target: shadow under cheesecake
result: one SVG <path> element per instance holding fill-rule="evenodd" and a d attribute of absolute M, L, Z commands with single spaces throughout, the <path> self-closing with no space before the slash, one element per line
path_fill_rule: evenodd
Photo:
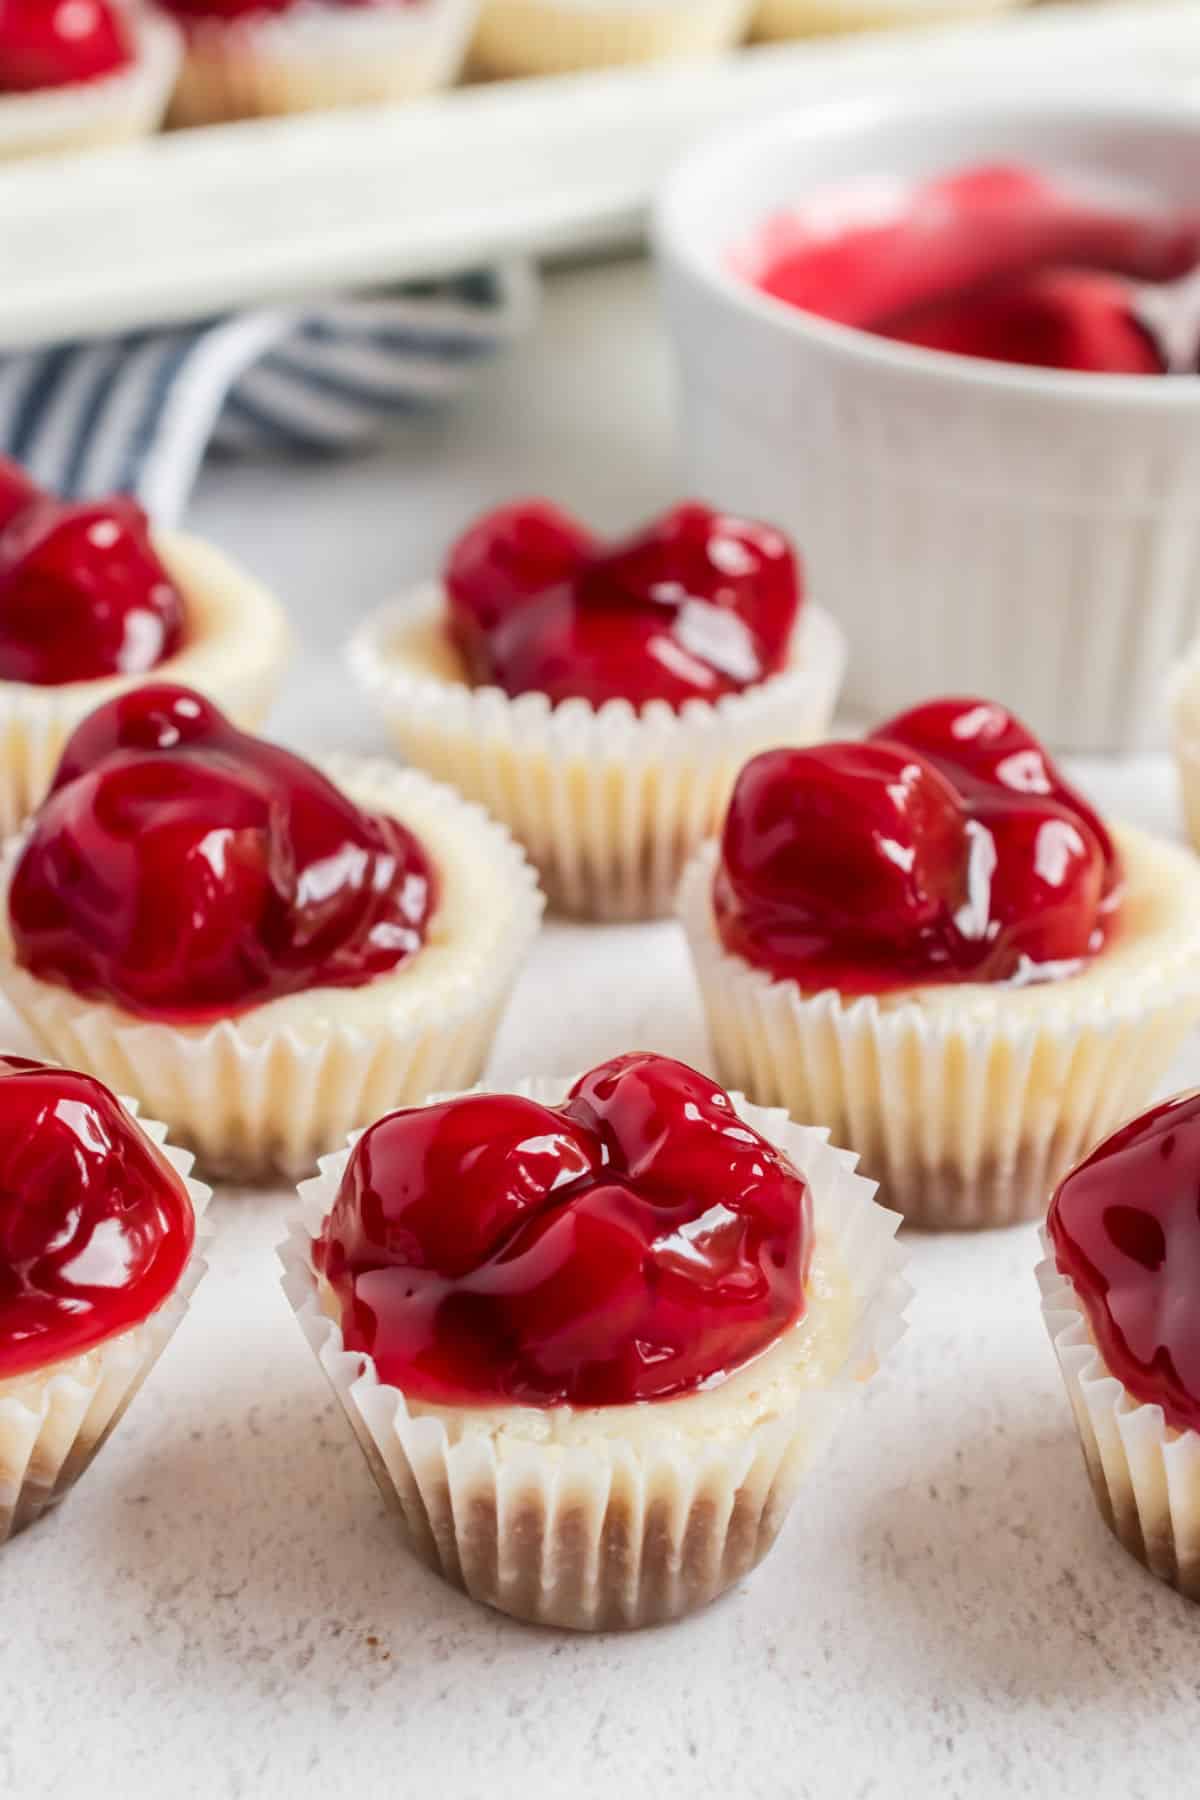
<path fill-rule="evenodd" d="M 931 1695 L 953 1694 L 966 1706 L 973 1689 L 981 1700 L 1033 1707 L 1067 1699 L 1084 1710 L 1127 1703 L 1156 1660 L 1168 1668 L 1194 1645 L 1195 1612 L 1134 1562 L 1113 1540 L 1093 1503 L 1074 1428 L 1064 1407 L 1035 1427 L 1001 1421 L 967 1434 L 907 1485 L 873 1495 L 859 1520 L 860 1550 L 880 1614 L 893 1615 L 881 1634 L 881 1646 L 902 1645 L 890 1670 L 885 1653 L 875 1665 L 878 1680 L 901 1687 L 917 1684 Z"/>
<path fill-rule="evenodd" d="M 393 1516 L 383 1504 L 334 1404 L 295 1389 L 250 1410 L 242 1424 L 223 1418 L 207 1428 L 166 1429 L 105 1497 L 90 1549 L 107 1556 L 122 1585 L 140 1589 L 146 1617 L 152 1622 L 186 1581 L 189 1654 L 205 1663 L 209 1680 L 236 1644 L 228 1679 L 238 1685 L 238 1664 L 277 1656 L 281 1645 L 295 1643 L 300 1673 L 304 1645 L 323 1639 L 344 1639 L 349 1657 L 359 1652 L 400 1672 L 406 1654 L 430 1654 L 430 1635 L 477 1610 L 404 1553 Z M 38 1530 L 70 1533 L 78 1523 L 72 1506 Z"/>

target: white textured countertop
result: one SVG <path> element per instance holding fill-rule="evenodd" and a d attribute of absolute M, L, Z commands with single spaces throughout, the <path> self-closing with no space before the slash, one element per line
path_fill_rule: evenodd
<path fill-rule="evenodd" d="M 476 1607 L 405 1557 L 356 1447 L 279 1292 L 275 1258 L 286 1198 L 223 1192 L 214 1204 L 217 1238 L 193 1311 L 110 1445 L 62 1510 L 0 1552 L 0 1796 L 38 1797 L 391 1797 L 674 1800 L 1018 1795 L 1158 1800 L 1195 1791 L 1200 1613 L 1158 1585 L 1109 1540 L 1087 1490 L 1071 1420 L 1036 1305 L 1034 1231 L 913 1240 L 911 1331 L 799 1501 L 779 1546 L 761 1571 L 702 1617 L 640 1636 L 579 1639 L 519 1627 Z M 281 732 L 304 747 L 380 745 L 329 654 L 368 604 L 432 564 L 439 545 L 473 508 L 520 489 L 548 489 L 613 527 L 652 510 L 671 493 L 664 380 L 642 271 L 617 267 L 558 278 L 539 338 L 494 372 L 453 421 L 420 426 L 387 460 L 210 472 L 190 522 L 241 555 L 288 599 L 307 646 L 278 717 Z M 705 1061 L 702 1026 L 679 932 L 671 925 L 594 929 L 551 924 L 538 947 L 495 1048 L 495 1077 L 577 1069 L 618 1050 L 645 1046 Z M 1175 828 L 1174 796 L 1164 762 L 1080 771 L 1101 802 L 1157 828 Z"/>

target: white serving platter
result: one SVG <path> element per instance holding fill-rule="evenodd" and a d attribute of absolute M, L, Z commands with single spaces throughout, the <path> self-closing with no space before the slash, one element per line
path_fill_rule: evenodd
<path fill-rule="evenodd" d="M 634 236 L 660 174 L 689 143 L 714 126 L 791 105 L 862 96 L 896 84 L 928 90 L 1000 81 L 1047 85 L 1147 82 L 1200 85 L 1200 3 L 1049 7 L 937 29 L 752 48 L 716 62 L 462 89 L 421 104 L 185 132 L 124 149 L 10 165 L 0 172 L 0 349 L 192 318 L 237 306 L 445 271 L 471 261 L 521 251 L 580 251 Z"/>

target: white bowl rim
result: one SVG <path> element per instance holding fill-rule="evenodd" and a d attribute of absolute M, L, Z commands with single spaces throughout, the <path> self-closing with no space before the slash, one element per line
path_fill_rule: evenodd
<path fill-rule="evenodd" d="M 830 321 L 766 295 L 724 265 L 723 257 L 734 244 L 700 241 L 680 220 L 680 211 L 713 166 L 777 140 L 810 139 L 816 144 L 830 129 L 843 136 L 859 121 L 874 132 L 901 123 L 927 121 L 935 105 L 943 119 L 1055 120 L 1142 126 L 1162 132 L 1174 130 L 1200 150 L 1200 104 L 1142 86 L 1067 94 L 1045 87 L 1014 98 L 989 89 L 921 100 L 898 96 L 891 89 L 865 92 L 848 99 L 781 112 L 710 135 L 678 161 L 656 193 L 651 224 L 651 240 L 659 263 L 673 262 L 732 309 L 748 314 L 780 337 L 812 342 L 838 358 L 882 367 L 934 385 L 955 385 L 1017 396 L 1054 397 L 1084 407 L 1179 413 L 1200 405 L 1200 377 L 1171 377 L 1030 368 L 897 343 L 859 328 Z"/>

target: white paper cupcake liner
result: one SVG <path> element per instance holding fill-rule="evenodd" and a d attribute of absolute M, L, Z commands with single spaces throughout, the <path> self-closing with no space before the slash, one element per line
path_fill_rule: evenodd
<path fill-rule="evenodd" d="M 171 122 L 180 125 L 197 125 L 249 117 L 291 114 L 408 99 L 452 84 L 460 71 L 478 12 L 478 0 L 403 0 L 358 11 L 311 0 L 283 14 L 265 14 L 233 23 L 198 21 L 188 26 L 184 62 L 171 107 Z"/>
<path fill-rule="evenodd" d="M 175 1292 L 141 1324 L 69 1360 L 0 1383 L 0 1545 L 57 1505 L 87 1468 L 117 1424 L 186 1314 L 190 1299 L 206 1268 L 202 1253 L 205 1237 L 202 1226 Z M 188 1176 L 193 1157 L 167 1143 L 165 1126 L 141 1117 L 138 1124 L 184 1181 L 198 1220 L 202 1220 L 212 1192 Z M 138 1117 L 137 1101 L 121 1099 L 127 1111 Z"/>
<path fill-rule="evenodd" d="M 158 681 L 183 683 L 208 695 L 244 730 L 261 725 L 273 703 L 287 659 L 289 634 L 284 613 L 276 598 L 215 548 L 187 534 L 155 533 L 155 547 L 187 602 L 189 637 L 180 652 L 144 674 L 45 686 L 0 680 L 0 837 L 10 836 L 39 804 L 49 788 L 67 739 L 85 717 L 117 694 Z"/>
<path fill-rule="evenodd" d="M 833 1135 L 859 1153 L 864 1173 L 880 1182 L 882 1199 L 918 1227 L 963 1229 L 1005 1225 L 1041 1215 L 1060 1176 L 1090 1147 L 1148 1101 L 1200 1013 L 1200 867 L 1186 852 L 1123 827 L 1115 834 L 1138 892 L 1125 903 L 1132 920 L 1159 905 L 1167 909 L 1160 926 L 1107 949 L 1084 972 L 1064 980 L 1018 990 L 967 984 L 922 990 L 922 998 L 844 999 L 832 990 L 812 995 L 725 950 L 712 917 L 711 890 L 718 846 L 710 844 L 695 858 L 681 886 L 680 911 L 700 986 L 719 1077 L 764 1104 L 783 1105 L 794 1117 L 828 1122 Z"/>
<path fill-rule="evenodd" d="M 443 630 L 444 602 L 441 587 L 431 583 L 411 597 L 383 608 L 366 621 L 347 647 L 350 670 L 380 712 L 404 758 L 455 786 L 508 825 L 536 863 L 551 903 L 569 914 L 606 919 L 632 919 L 669 914 L 683 868 L 695 848 L 715 830 L 737 773 L 748 758 L 766 747 L 817 741 L 828 729 L 844 670 L 845 648 L 839 628 L 820 608 L 805 607 L 788 668 L 759 686 L 711 704 L 697 700 L 678 712 L 657 701 L 638 712 L 624 699 L 596 708 L 580 698 L 552 706 L 544 694 L 531 693 L 512 699 L 496 687 L 470 687 Z"/>
<path fill-rule="evenodd" d="M 930 26 L 960 18 L 966 18 L 1024 5 L 1029 0 L 758 0 L 752 19 L 753 37 L 764 40 L 778 40 L 832 33 L 888 28 L 899 25 Z"/>
<path fill-rule="evenodd" d="M 483 1409 L 425 1407 L 379 1381 L 372 1358 L 345 1350 L 339 1325 L 322 1310 L 310 1251 L 347 1165 L 348 1149 L 324 1160 L 319 1175 L 301 1187 L 301 1211 L 281 1249 L 286 1294 L 365 1454 L 385 1501 L 399 1513 L 407 1547 L 428 1566 L 477 1600 L 523 1620 L 581 1630 L 632 1628 L 667 1621 L 704 1605 L 753 1569 L 771 1548 L 801 1478 L 823 1450 L 853 1394 L 871 1377 L 904 1330 L 905 1257 L 895 1240 L 898 1218 L 874 1203 L 874 1186 L 855 1173 L 853 1156 L 829 1146 L 827 1132 L 793 1125 L 782 1112 L 760 1110 L 732 1097 L 748 1123 L 787 1151 L 811 1183 L 818 1240 L 827 1265 L 845 1281 L 846 1335 L 822 1385 L 803 1385 L 791 1361 L 783 1378 L 770 1375 L 803 1323 L 720 1388 L 680 1400 L 617 1408 Z M 533 1079 L 512 1090 L 552 1105 L 566 1096 L 570 1080 Z M 834 1303 L 821 1283 L 810 1282 L 809 1321 Z"/>
<path fill-rule="evenodd" d="M 162 121 L 181 59 L 181 36 L 168 19 L 140 7 L 130 11 L 129 20 L 134 37 L 135 57 L 129 67 L 97 80 L 25 94 L 0 95 L 0 160 L 122 142 L 152 133 Z"/>
<path fill-rule="evenodd" d="M 754 0 L 485 0 L 469 58 L 472 70 L 482 75 L 503 76 L 541 75 L 715 53 L 736 44 L 745 35 Z"/>
<path fill-rule="evenodd" d="M 1168 699 L 1172 742 L 1186 827 L 1193 845 L 1200 849 L 1200 641 L 1192 644 L 1173 670 L 1169 686 Z"/>
<path fill-rule="evenodd" d="M 1192 739 L 1176 733 L 1173 746 L 1185 823 L 1188 835 L 1193 845 L 1200 850 L 1200 738 Z"/>
<path fill-rule="evenodd" d="M 33 976 L 13 961 L 6 895 L 24 838 L 9 842 L 0 869 L 0 988 L 40 1041 L 65 1063 L 91 1072 L 117 1091 L 136 1094 L 148 1112 L 167 1120 L 172 1136 L 193 1150 L 205 1172 L 254 1181 L 277 1171 L 294 1177 L 312 1171 L 318 1157 L 385 1110 L 424 1100 L 435 1087 L 470 1085 L 483 1070 L 498 1023 L 537 930 L 544 903 L 533 872 L 508 833 L 471 804 L 417 772 L 349 758 L 333 758 L 323 765 L 332 779 L 363 807 L 392 814 L 415 830 L 439 870 L 440 898 L 423 947 L 395 971 L 356 988 L 313 989 L 274 1000 L 211 1026 L 173 1026 L 147 1021 Z"/>
<path fill-rule="evenodd" d="M 1109 1371 L 1092 1339 L 1087 1317 L 1071 1281 L 1058 1271 L 1050 1242 L 1042 1232 L 1044 1259 L 1037 1268 L 1043 1313 L 1079 1431 L 1086 1469 L 1103 1519 L 1123 1547 L 1159 1578 L 1193 1600 L 1200 1600 L 1200 1434 L 1170 1428 L 1159 1405 L 1140 1402 Z"/>

